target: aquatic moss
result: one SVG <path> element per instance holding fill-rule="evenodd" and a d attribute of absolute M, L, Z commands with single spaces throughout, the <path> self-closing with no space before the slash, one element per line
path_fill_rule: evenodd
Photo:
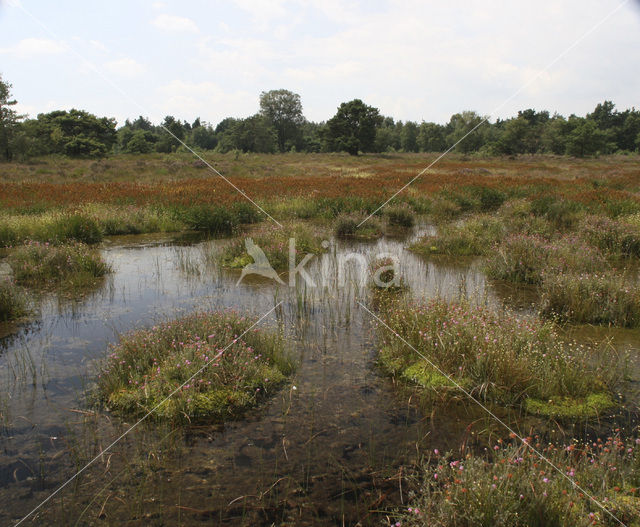
<path fill-rule="evenodd" d="M 524 407 L 526 411 L 533 414 L 547 417 L 576 419 L 574 418 L 584 418 L 597 417 L 607 410 L 611 410 L 617 406 L 609 393 L 603 392 L 599 393 L 594 393 L 581 398 L 574 398 L 566 396 L 555 397 L 546 401 L 533 398 L 526 399 L 524 403 Z"/>

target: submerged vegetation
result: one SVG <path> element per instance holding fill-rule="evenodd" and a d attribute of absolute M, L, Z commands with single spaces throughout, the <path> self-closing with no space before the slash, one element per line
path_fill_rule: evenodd
<path fill-rule="evenodd" d="M 620 365 L 616 365 L 610 352 L 604 353 L 575 344 L 562 342 L 557 336 L 551 323 L 534 320 L 522 320 L 508 313 L 498 314 L 487 308 L 473 305 L 467 301 L 452 303 L 436 298 L 424 305 L 392 301 L 382 308 L 385 321 L 402 339 L 390 334 L 384 327 L 380 328 L 381 347 L 377 361 L 388 373 L 424 388 L 439 391 L 459 385 L 479 399 L 510 404 L 528 403 L 523 406 L 534 413 L 559 416 L 572 406 L 576 408 L 576 415 L 564 415 L 568 417 L 594 416 L 614 406 L 612 395 L 621 374 Z"/>
<path fill-rule="evenodd" d="M 253 327 L 256 320 L 232 311 L 199 313 L 122 336 L 119 343 L 111 351 L 102 369 L 98 384 L 101 398 L 110 409 L 129 416 L 143 415 L 155 408 L 154 418 L 181 421 L 218 421 L 236 417 L 273 393 L 293 371 L 293 364 L 284 347 L 283 339 L 277 333 Z"/>

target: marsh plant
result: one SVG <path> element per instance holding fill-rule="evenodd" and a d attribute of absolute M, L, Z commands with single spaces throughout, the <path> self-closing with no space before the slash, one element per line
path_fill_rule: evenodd
<path fill-rule="evenodd" d="M 104 363 L 98 381 L 99 396 L 110 410 L 129 416 L 140 416 L 155 408 L 153 417 L 161 420 L 192 421 L 219 421 L 236 417 L 274 393 L 294 370 L 294 363 L 286 350 L 281 335 L 276 332 L 254 327 L 255 319 L 230 310 L 198 313 L 121 336 L 119 343 L 113 347 Z M 181 389 L 168 399 L 177 388 Z"/>
<path fill-rule="evenodd" d="M 28 313 L 27 302 L 24 292 L 9 278 L 4 278 L 0 277 L 0 322 L 4 322 L 20 318 Z"/>
<path fill-rule="evenodd" d="M 397 512 L 391 524 L 413 527 L 432 525 L 451 527 L 470 526 L 497 527 L 576 527 L 626 525 L 637 526 L 640 515 L 640 440 L 621 440 L 617 436 L 585 443 L 574 442 L 564 445 L 544 443 L 537 437 L 524 438 L 560 471 L 555 469 L 527 446 L 514 437 L 511 441 L 499 440 L 482 453 L 465 450 L 462 456 L 458 453 L 440 454 L 436 449 L 426 460 L 413 479 L 414 487 L 410 504 Z M 574 486 L 573 481 L 605 507 L 606 511 L 582 491 Z"/>
<path fill-rule="evenodd" d="M 559 339 L 551 323 L 536 319 L 523 320 L 507 312 L 497 313 L 483 306 L 473 305 L 469 301 L 449 302 L 436 298 L 424 304 L 390 300 L 381 310 L 384 320 L 402 339 L 392 334 L 383 326 L 379 327 L 381 341 L 378 361 L 384 370 L 407 383 L 442 392 L 459 392 L 458 385 L 480 399 L 510 404 L 522 404 L 526 410 L 539 414 L 566 417 L 585 417 L 598 414 L 614 405 L 612 395 L 623 369 L 616 367 L 615 354 L 564 342 Z"/>
<path fill-rule="evenodd" d="M 492 278 L 518 283 L 538 284 L 542 282 L 544 274 L 551 275 L 555 274 L 597 272 L 607 270 L 610 266 L 606 259 L 598 249 L 586 243 L 580 238 L 573 236 L 564 236 L 550 240 L 538 235 L 518 234 L 511 234 L 498 244 L 494 246 L 493 251 L 487 262 L 487 273 Z"/>
<path fill-rule="evenodd" d="M 613 272 L 601 273 L 561 274 L 546 274 L 541 286 L 542 300 L 541 312 L 545 315 L 574 323 L 585 323 L 611 325 L 622 327 L 640 327 L 640 291 L 637 286 L 636 280 Z"/>
<path fill-rule="evenodd" d="M 383 235 L 383 230 L 377 218 L 373 217 L 367 219 L 366 216 L 358 215 L 342 215 L 336 219 L 334 227 L 334 233 L 336 237 L 343 238 L 369 239 L 378 238 Z"/>
<path fill-rule="evenodd" d="M 66 243 L 58 245 L 33 241 L 29 241 L 23 245 L 11 250 L 8 260 L 13 271 L 16 282 L 23 285 L 40 287 L 53 286 L 79 286 L 88 285 L 110 272 L 110 267 L 103 259 L 98 250 L 81 243 Z"/>

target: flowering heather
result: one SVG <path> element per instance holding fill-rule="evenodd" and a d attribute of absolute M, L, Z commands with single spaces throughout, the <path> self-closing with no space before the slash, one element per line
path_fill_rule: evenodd
<path fill-rule="evenodd" d="M 232 311 L 199 313 L 122 336 L 119 343 L 113 347 L 105 361 L 98 380 L 99 392 L 107 407 L 119 413 L 130 415 L 141 415 L 161 404 L 154 414 L 154 418 L 174 420 L 222 420 L 240 415 L 242 411 L 255 405 L 266 396 L 271 395 L 293 370 L 292 362 L 285 353 L 282 339 L 276 334 L 257 328 L 250 329 L 256 320 Z M 165 398 L 181 385 L 180 390 L 164 403 Z M 204 367 L 193 379 L 190 378 Z"/>
<path fill-rule="evenodd" d="M 598 249 L 586 243 L 578 237 L 567 235 L 550 241 L 540 235 L 513 234 L 506 237 L 501 243 L 494 246 L 493 253 L 489 258 L 487 264 L 487 273 L 492 278 L 505 280 L 518 283 L 527 283 L 536 284 L 540 283 L 545 275 L 581 272 L 596 272 L 605 270 L 610 266 L 604 257 Z"/>
<path fill-rule="evenodd" d="M 546 275 L 541 286 L 542 298 L 542 313 L 547 316 L 557 317 L 562 320 L 577 323 L 583 323 L 604 324 L 625 327 L 640 327 L 640 293 L 635 280 L 630 283 L 628 278 L 611 272 L 599 273 L 565 274 L 552 274 Z"/>
<path fill-rule="evenodd" d="M 413 482 L 416 488 L 409 506 L 397 511 L 391 524 L 412 527 L 431 525 L 458 527 L 484 526 L 489 527 L 576 527 L 621 525 L 570 482 L 575 482 L 625 525 L 639 526 L 640 509 L 640 440 L 624 440 L 614 437 L 583 443 L 574 442 L 567 446 L 542 443 L 538 437 L 525 439 L 555 465 L 561 472 L 554 469 L 529 448 L 518 441 L 499 440 L 482 454 L 467 451 L 465 456 L 434 453 L 420 469 Z"/>
<path fill-rule="evenodd" d="M 536 413 L 551 415 L 561 414 L 553 404 L 566 405 L 569 399 L 579 410 L 580 418 L 586 415 L 583 406 L 586 399 L 596 393 L 604 395 L 590 413 L 595 414 L 613 404 L 610 395 L 618 374 L 610 356 L 605 357 L 595 351 L 570 343 L 563 343 L 555 333 L 552 325 L 537 319 L 523 320 L 508 313 L 497 314 L 485 307 L 473 306 L 466 302 L 450 303 L 440 299 L 434 299 L 425 304 L 406 304 L 391 301 L 383 310 L 386 323 L 417 350 L 419 354 L 383 327 L 379 327 L 382 343 L 378 361 L 384 369 L 407 382 L 438 390 L 452 387 L 452 383 L 433 368 L 420 354 L 424 355 L 441 370 L 477 397 L 509 403 L 525 403 L 530 400 L 548 402 L 546 407 L 535 406 Z"/>
<path fill-rule="evenodd" d="M 17 282 L 25 285 L 36 286 L 58 285 L 75 286 L 85 285 L 110 272 L 110 266 L 105 263 L 97 250 L 81 243 L 69 243 L 58 245 L 31 241 L 10 251 L 8 260 Z"/>

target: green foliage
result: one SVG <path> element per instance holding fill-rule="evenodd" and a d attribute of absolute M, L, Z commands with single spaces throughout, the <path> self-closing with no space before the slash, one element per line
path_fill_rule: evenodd
<path fill-rule="evenodd" d="M 28 311 L 25 296 L 21 289 L 10 279 L 5 277 L 0 277 L 0 322 L 4 322 L 17 319 L 27 314 Z"/>
<path fill-rule="evenodd" d="M 552 325 L 536 319 L 522 320 L 508 313 L 497 314 L 491 309 L 473 305 L 464 301 L 450 303 L 436 298 L 425 304 L 391 301 L 381 307 L 383 319 L 401 338 L 391 335 L 384 327 L 380 327 L 382 365 L 391 373 L 407 379 L 433 378 L 435 374 L 444 375 L 464 386 L 481 399 L 496 400 L 508 404 L 520 403 L 531 397 L 544 400 L 560 397 L 582 398 L 597 393 L 609 392 L 612 385 L 618 382 L 621 369 L 617 368 L 613 355 L 562 341 L 555 333 Z M 425 372 L 416 368 L 421 364 L 432 369 Z"/>
<path fill-rule="evenodd" d="M 334 234 L 338 237 L 376 238 L 383 234 L 380 224 L 376 218 L 372 217 L 367 219 L 363 216 L 359 215 L 342 215 L 337 218 L 334 227 Z M 366 219 L 366 221 L 361 225 L 360 224 Z"/>
<path fill-rule="evenodd" d="M 608 269 L 609 265 L 600 251 L 574 236 L 566 236 L 550 241 L 538 235 L 520 234 L 510 234 L 499 245 L 495 246 L 490 257 L 487 262 L 487 274 L 492 278 L 518 283 L 540 284 L 547 276 L 569 273 L 588 273 L 602 271 Z"/>
<path fill-rule="evenodd" d="M 389 225 L 395 226 L 406 227 L 406 228 L 411 227 L 415 224 L 415 215 L 412 210 L 405 206 L 399 205 L 391 205 L 386 208 L 385 211 Z"/>
<path fill-rule="evenodd" d="M 640 327 L 640 293 L 635 284 L 625 277 L 609 272 L 602 273 L 566 274 L 550 273 L 545 276 L 541 286 L 542 298 L 542 311 L 544 315 L 575 323 L 586 323 L 612 325 L 622 327 Z"/>
<path fill-rule="evenodd" d="M 383 123 L 378 109 L 366 105 L 359 99 L 355 99 L 346 103 L 342 103 L 339 107 L 336 115 L 327 122 L 325 136 L 330 149 L 334 151 L 345 151 L 352 155 L 358 155 L 359 151 L 366 152 L 371 151 L 374 145 L 376 134 L 376 129 Z"/>
<path fill-rule="evenodd" d="M 47 243 L 29 242 L 24 245 L 13 249 L 9 255 L 8 260 L 17 283 L 30 286 L 61 286 L 78 287 L 88 285 L 111 271 L 110 267 L 104 261 L 98 251 L 82 243 L 74 243 L 55 245 Z"/>
<path fill-rule="evenodd" d="M 13 158 L 15 147 L 15 140 L 18 124 L 21 118 L 12 107 L 17 104 L 17 101 L 11 98 L 11 84 L 3 80 L 0 74 L 0 159 L 9 161 Z"/>
<path fill-rule="evenodd" d="M 429 525 L 448 527 L 561 527 L 613 526 L 622 523 L 630 527 L 639 527 L 640 505 L 636 481 L 640 473 L 637 467 L 639 455 L 637 443 L 632 439 L 624 441 L 616 437 L 585 443 L 572 442 L 568 445 L 547 443 L 537 437 L 528 439 L 537 452 L 515 439 L 508 441 L 500 439 L 482 453 L 469 449 L 459 452 L 442 455 L 437 451 L 426 459 L 414 480 L 416 487 L 411 502 L 393 515 L 395 524 L 405 527 L 422 527 Z M 590 492 L 590 498 L 575 489 L 574 482 Z M 538 451 L 548 463 L 541 460 Z"/>
<path fill-rule="evenodd" d="M 238 417 L 247 409 L 257 405 L 277 389 L 293 371 L 293 363 L 285 351 L 282 338 L 275 333 L 252 327 L 256 319 L 231 311 L 192 314 L 145 330 L 139 330 L 123 336 L 104 362 L 98 384 L 100 396 L 109 408 L 127 416 L 143 415 L 154 408 L 154 419 L 182 422 L 205 421 L 221 421 Z"/>
<path fill-rule="evenodd" d="M 491 253 L 496 244 L 504 237 L 507 231 L 507 227 L 502 219 L 486 215 L 477 215 L 457 223 L 450 223 L 440 226 L 437 236 L 425 236 L 413 244 L 410 249 L 421 254 L 443 254 L 453 256 L 462 256 L 483 255 Z"/>
<path fill-rule="evenodd" d="M 197 205 L 179 211 L 179 218 L 191 229 L 206 232 L 212 234 L 230 235 L 234 232 L 238 225 L 238 218 L 229 208 L 212 205 Z"/>
<path fill-rule="evenodd" d="M 271 124 L 275 129 L 277 133 L 278 148 L 280 152 L 284 152 L 294 146 L 301 147 L 301 127 L 304 121 L 300 96 L 288 90 L 282 89 L 260 93 L 260 112 Z"/>

